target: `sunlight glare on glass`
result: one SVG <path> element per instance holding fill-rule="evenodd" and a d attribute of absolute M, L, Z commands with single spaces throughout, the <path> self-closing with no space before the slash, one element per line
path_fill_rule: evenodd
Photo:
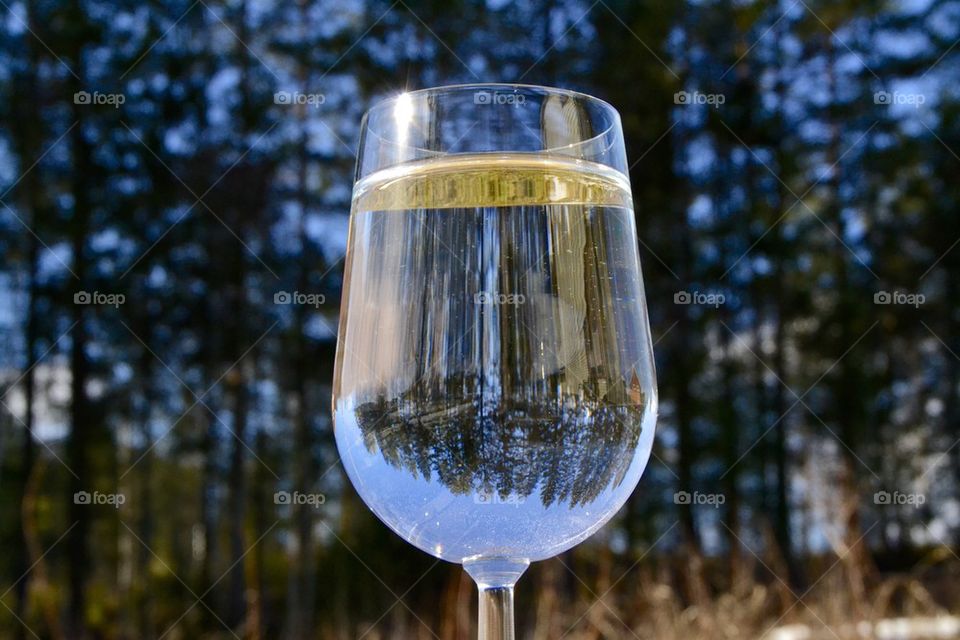
<path fill-rule="evenodd" d="M 413 112 L 413 103 L 409 93 L 401 93 L 397 99 L 394 108 L 394 116 L 397 128 L 401 135 L 399 141 L 402 147 L 407 144 L 409 128 L 412 120 Z"/>

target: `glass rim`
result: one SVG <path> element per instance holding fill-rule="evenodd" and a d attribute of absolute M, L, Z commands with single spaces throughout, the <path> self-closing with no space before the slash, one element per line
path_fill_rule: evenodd
<path fill-rule="evenodd" d="M 379 100 L 364 112 L 361 121 L 361 128 L 381 139 L 387 141 L 379 133 L 368 128 L 371 115 L 390 108 L 402 97 L 418 97 L 448 93 L 484 90 L 530 90 L 540 92 L 546 95 L 566 96 L 587 102 L 612 115 L 611 124 L 602 131 L 586 139 L 553 148 L 541 150 L 537 153 L 548 153 L 587 144 L 601 138 L 617 127 L 622 125 L 619 111 L 607 101 L 587 93 L 571 89 L 541 85 L 520 83 L 488 82 L 476 82 L 441 85 L 412 90 L 407 90 Z"/>
<path fill-rule="evenodd" d="M 437 94 L 459 90 L 493 88 L 502 88 L 536 90 L 549 94 L 570 96 L 594 103 L 619 115 L 615 107 L 605 100 L 587 93 L 572 89 L 542 85 L 519 83 L 493 82 L 476 82 L 472 83 L 456 83 L 403 91 L 394 95 L 380 99 L 365 111 L 363 115 L 366 116 L 397 101 L 403 95 L 416 96 L 426 94 Z"/>

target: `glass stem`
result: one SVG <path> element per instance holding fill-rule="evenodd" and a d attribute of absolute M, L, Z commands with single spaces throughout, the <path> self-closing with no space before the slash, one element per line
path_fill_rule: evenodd
<path fill-rule="evenodd" d="M 464 568 L 477 584 L 479 592 L 479 609 L 478 640 L 514 640 L 514 585 L 529 565 L 529 561 L 525 559 L 497 558 L 472 558 L 464 561 Z"/>
<path fill-rule="evenodd" d="M 514 640 L 514 587 L 510 586 L 495 586 L 479 587 L 479 613 L 478 640 Z"/>

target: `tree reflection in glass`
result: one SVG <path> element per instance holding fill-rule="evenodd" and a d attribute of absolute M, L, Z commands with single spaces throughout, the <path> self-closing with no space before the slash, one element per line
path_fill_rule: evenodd
<path fill-rule="evenodd" d="M 631 462 L 640 436 L 643 409 L 642 388 L 635 388 L 636 402 L 614 390 L 601 399 L 582 398 L 572 395 L 544 398 L 514 394 L 499 400 L 485 396 L 480 377 L 473 376 L 468 380 L 449 380 L 460 396 L 429 392 L 425 384 L 389 400 L 384 395 L 357 407 L 356 414 L 367 450 L 379 453 L 392 466 L 428 481 L 438 481 L 456 495 L 475 493 L 492 501 L 508 502 L 528 499 L 535 491 L 544 507 L 563 504 L 587 506 L 607 487 L 620 485 Z"/>

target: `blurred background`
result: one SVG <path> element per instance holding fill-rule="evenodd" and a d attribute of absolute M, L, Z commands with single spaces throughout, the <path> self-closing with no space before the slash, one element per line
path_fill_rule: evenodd
<path fill-rule="evenodd" d="M 960 304 L 960 2 L 943 0 L 861 1 L 395 0 L 233 1 L 0 0 L 0 637 L 72 639 L 471 638 L 476 592 L 459 567 L 433 560 L 390 533 L 358 500 L 339 466 L 330 417 L 331 380 L 354 159 L 361 115 L 376 100 L 408 89 L 475 81 L 525 82 L 574 88 L 604 97 L 622 113 L 658 367 L 661 408 L 654 457 L 627 507 L 602 532 L 575 550 L 531 568 L 518 586 L 518 622 L 522 638 L 960 638 Z"/>

